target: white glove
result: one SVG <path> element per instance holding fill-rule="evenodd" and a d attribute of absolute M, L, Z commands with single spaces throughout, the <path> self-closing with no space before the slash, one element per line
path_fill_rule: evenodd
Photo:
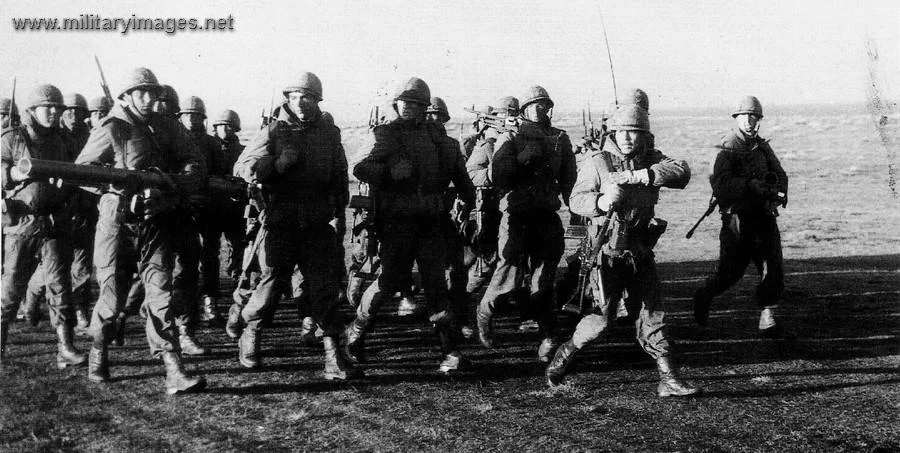
<path fill-rule="evenodd" d="M 640 185 L 650 185 L 650 175 L 648 169 L 642 169 L 640 170 L 628 170 L 617 172 L 613 172 L 609 174 L 611 182 L 617 184 Z"/>
<path fill-rule="evenodd" d="M 624 197 L 623 189 L 617 184 L 608 184 L 603 187 L 603 193 L 597 200 L 597 207 L 599 211 L 608 212 L 610 208 L 620 203 Z"/>

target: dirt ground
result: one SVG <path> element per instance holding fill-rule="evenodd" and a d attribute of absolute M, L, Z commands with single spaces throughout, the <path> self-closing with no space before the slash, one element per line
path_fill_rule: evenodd
<path fill-rule="evenodd" d="M 660 400 L 655 394 L 657 375 L 653 362 L 637 347 L 631 327 L 618 325 L 609 336 L 582 351 L 565 386 L 548 391 L 535 356 L 537 336 L 517 332 L 518 314 L 500 316 L 497 348 L 489 351 L 472 342 L 462 347 L 476 370 L 449 377 L 437 373 L 438 346 L 423 316 L 397 317 L 395 306 L 385 306 L 369 343 L 370 358 L 362 380 L 334 384 L 321 379 L 322 347 L 298 341 L 299 320 L 293 305 L 282 302 L 273 327 L 263 335 L 264 368 L 250 371 L 237 365 L 237 345 L 220 329 L 200 328 L 197 336 L 212 349 L 207 357 L 186 359 L 189 369 L 205 375 L 210 385 L 204 394 L 170 398 L 164 394 L 162 363 L 150 358 L 139 317 L 130 320 L 126 346 L 110 348 L 113 382 L 103 386 L 88 383 L 85 368 L 55 370 L 55 342 L 46 321 L 37 328 L 13 325 L 7 357 L 0 369 L 0 451 L 216 452 L 275 451 L 709 451 L 900 452 L 900 203 L 889 187 L 886 158 L 864 113 L 830 110 L 818 115 L 795 113 L 768 116 L 763 128 L 791 177 L 791 201 L 779 220 L 784 240 L 787 290 L 779 319 L 798 336 L 793 340 L 763 340 L 756 337 L 757 309 L 752 298 L 755 275 L 752 268 L 742 282 L 714 302 L 709 328 L 700 331 L 692 321 L 690 297 L 716 259 L 718 218 L 709 218 L 689 242 L 683 235 L 706 206 L 711 145 L 731 124 L 715 115 L 682 116 L 653 114 L 658 146 L 671 155 L 689 159 L 695 179 L 683 192 L 665 192 L 658 214 L 671 224 L 657 248 L 669 328 L 680 352 L 684 378 L 704 389 L 699 397 Z M 344 136 L 349 151 L 358 135 L 352 130 Z M 563 326 L 570 332 L 575 319 L 563 317 Z M 573 134 L 580 124 L 566 121 Z M 76 343 L 83 349 L 89 345 L 83 337 Z"/>

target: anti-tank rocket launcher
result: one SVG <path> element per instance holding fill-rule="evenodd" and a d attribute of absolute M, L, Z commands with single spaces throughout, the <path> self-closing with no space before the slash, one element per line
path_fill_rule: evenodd
<path fill-rule="evenodd" d="M 22 157 L 15 165 L 15 172 L 10 172 L 13 179 L 18 182 L 28 180 L 52 180 L 79 186 L 102 188 L 111 185 L 122 190 L 127 194 L 137 194 L 146 189 L 159 189 L 165 191 L 178 191 L 180 186 L 188 186 L 195 185 L 196 178 L 192 176 L 171 174 L 151 170 L 143 171 L 121 169 L 103 166 L 82 165 L 66 162 L 36 159 Z M 246 201 L 248 194 L 248 185 L 237 177 L 209 176 L 206 183 L 205 194 L 214 199 L 230 199 Z"/>

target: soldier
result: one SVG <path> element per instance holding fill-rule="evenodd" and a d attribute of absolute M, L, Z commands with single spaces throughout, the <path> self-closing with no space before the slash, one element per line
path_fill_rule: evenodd
<path fill-rule="evenodd" d="M 778 206 L 787 207 L 788 178 L 768 141 L 758 136 L 759 124 L 763 117 L 762 105 L 755 96 L 744 96 L 731 115 L 737 123 L 735 129 L 723 137 L 710 179 L 711 185 L 722 215 L 722 227 L 720 233 L 720 256 L 716 270 L 694 294 L 694 314 L 696 322 L 702 327 L 707 325 L 712 298 L 724 292 L 742 277 L 751 260 L 762 276 L 754 296 L 761 311 L 757 332 L 764 338 L 780 338 L 785 333 L 775 319 L 775 311 L 781 299 L 784 286 L 783 259 L 779 228 L 777 224 Z"/>
<path fill-rule="evenodd" d="M 202 301 L 199 317 L 199 321 L 217 324 L 220 320 L 217 311 L 217 305 L 219 281 L 219 258 L 220 240 L 224 219 L 220 217 L 220 213 L 234 213 L 221 205 L 228 200 L 204 200 L 204 206 L 193 213 L 193 223 L 199 233 L 199 244 L 193 239 L 198 236 L 191 233 L 189 242 L 184 244 L 186 250 L 178 255 L 179 266 L 183 267 L 188 276 L 192 277 L 199 257 L 200 271 L 203 283 L 198 297 L 192 290 L 184 287 L 185 303 L 192 308 L 196 300 Z M 225 176 L 232 174 L 233 162 L 229 165 L 218 141 L 207 133 L 205 128 L 206 114 L 205 104 L 201 98 L 194 96 L 189 96 L 176 115 L 196 144 L 205 160 L 208 175 Z M 184 319 L 178 324 L 189 331 L 190 320 Z M 193 286 L 194 278 L 185 278 L 185 284 Z"/>
<path fill-rule="evenodd" d="M 11 99 L 7 98 L 0 98 L 0 130 L 4 130 L 10 127 L 17 126 L 19 117 L 17 106 L 14 106 Z"/>
<path fill-rule="evenodd" d="M 670 159 L 657 150 L 646 147 L 650 124 L 646 111 L 635 105 L 624 105 L 613 115 L 611 128 L 615 133 L 615 141 L 608 140 L 606 149 L 592 152 L 591 159 L 581 167 L 571 199 L 571 210 L 578 214 L 596 219 L 598 238 L 594 250 L 596 262 L 590 264 L 595 298 L 593 309 L 579 322 L 571 339 L 560 346 L 546 371 L 547 382 L 551 387 L 562 384 L 567 367 L 577 352 L 606 331 L 616 316 L 616 303 L 626 288 L 632 298 L 640 300 L 642 304 L 636 323 L 637 338 L 644 351 L 656 360 L 660 376 L 658 391 L 659 397 L 691 395 L 698 390 L 679 381 L 671 361 L 673 350 L 666 335 L 659 280 L 652 249 L 665 227 L 665 221 L 654 218 L 660 187 L 683 189 L 691 179 L 687 162 Z"/>
<path fill-rule="evenodd" d="M 265 314 L 274 309 L 297 265 L 308 285 L 313 318 L 324 333 L 325 364 L 324 377 L 329 380 L 351 378 L 361 375 L 349 363 L 339 347 L 341 326 L 336 317 L 338 289 L 335 266 L 337 224 L 349 199 L 347 164 L 338 129 L 323 122 L 319 103 L 322 99 L 322 84 L 314 73 L 302 72 L 295 83 L 283 88 L 284 103 L 275 122 L 260 131 L 249 147 L 240 155 L 234 171 L 249 182 L 265 184 L 268 206 L 258 251 L 262 280 L 241 313 L 244 328 L 239 340 L 239 359 L 242 366 L 253 369 L 262 365 L 259 347 L 261 323 Z"/>
<path fill-rule="evenodd" d="M 87 358 L 73 346 L 73 328 L 75 324 L 75 315 L 72 301 L 70 268 L 71 252 L 68 240 L 69 213 L 67 205 L 68 191 L 44 181 L 24 179 L 12 163 L 23 157 L 49 160 L 66 161 L 70 152 L 60 130 L 59 119 L 64 106 L 62 93 L 54 85 L 39 85 L 27 98 L 23 125 L 6 129 L 2 135 L 3 232 L 4 240 L 2 283 L 2 312 L 0 316 L 0 357 L 4 355 L 10 319 L 14 317 L 25 291 L 29 279 L 39 263 L 43 264 L 52 324 L 58 336 L 58 350 L 56 361 L 58 368 L 83 364 Z"/>
<path fill-rule="evenodd" d="M 470 205 L 466 205 L 459 197 L 456 187 L 451 187 L 447 192 L 445 202 L 449 213 L 445 218 L 445 236 L 447 240 L 447 281 L 454 308 L 454 315 L 463 337 L 470 338 L 474 336 L 474 330 L 470 321 L 469 311 L 471 305 L 471 298 L 467 290 L 467 269 L 464 263 L 464 239 L 462 234 L 468 221 Z M 451 119 L 445 102 L 439 97 L 432 97 L 426 111 L 426 119 L 446 133 L 445 124 Z M 459 150 L 459 142 L 448 136 L 447 140 L 455 144 Z"/>
<path fill-rule="evenodd" d="M 110 379 L 107 346 L 114 338 L 116 323 L 131 275 L 136 269 L 140 274 L 145 293 L 144 303 L 147 314 L 145 329 L 151 352 L 154 357 L 162 357 L 166 371 L 165 385 L 167 393 L 172 394 L 202 390 L 206 384 L 205 378 L 190 378 L 183 368 L 177 330 L 170 308 L 173 304 L 173 252 L 182 217 L 176 211 L 187 202 L 185 198 L 197 193 L 205 176 L 204 164 L 198 150 L 180 125 L 171 118 L 156 114 L 152 111 L 162 88 L 149 68 L 137 68 L 130 72 L 118 95 L 119 102 L 92 133 L 75 163 L 89 165 L 111 165 L 119 169 L 142 170 L 156 168 L 165 173 L 183 173 L 185 181 L 179 184 L 180 193 L 164 192 L 159 189 L 147 189 L 141 194 L 144 210 L 129 210 L 128 205 L 137 205 L 135 195 L 111 186 L 100 198 L 94 258 L 100 290 L 98 301 L 94 308 L 91 326 L 94 340 L 89 356 L 88 378 L 94 382 L 106 382 Z"/>
<path fill-rule="evenodd" d="M 398 117 L 386 124 L 374 126 L 370 139 L 361 149 L 360 158 L 353 168 L 353 174 L 361 181 L 369 184 L 374 192 L 375 211 L 378 215 L 375 222 L 381 244 L 380 254 L 382 270 L 377 282 L 366 291 L 358 308 L 356 317 L 347 328 L 347 349 L 358 354 L 363 345 L 362 338 L 369 329 L 378 307 L 398 291 L 410 286 L 413 262 L 418 266 L 432 323 L 439 338 L 443 359 L 438 370 L 446 374 L 469 366 L 457 348 L 453 331 L 455 326 L 453 305 L 450 298 L 445 272 L 447 260 L 445 228 L 448 211 L 444 198 L 450 183 L 454 184 L 462 201 L 470 206 L 474 199 L 474 190 L 465 172 L 464 160 L 455 141 L 449 139 L 444 131 L 426 119 L 426 109 L 431 100 L 429 87 L 423 80 L 413 77 L 400 86 L 394 97 L 393 106 Z"/>
<path fill-rule="evenodd" d="M 226 171 L 221 176 L 230 176 L 238 157 L 245 148 L 236 134 L 241 131 L 241 119 L 235 111 L 227 109 L 220 113 L 212 125 L 214 129 L 214 137 L 219 147 L 219 153 L 224 159 L 223 166 Z M 241 270 L 243 253 L 246 246 L 244 233 L 243 211 L 244 207 L 232 202 L 225 207 L 227 212 L 223 212 L 221 229 L 229 246 L 227 272 L 233 278 L 237 280 Z"/>
<path fill-rule="evenodd" d="M 539 86 L 532 86 L 522 99 L 520 125 L 515 136 L 498 138 L 491 166 L 491 179 L 501 195 L 500 208 L 503 213 L 498 241 L 499 261 L 490 284 L 479 305 L 477 315 L 480 342 L 486 347 L 493 348 L 493 332 L 491 323 L 497 300 L 501 297 L 508 296 L 522 286 L 525 274 L 530 273 L 529 296 L 528 307 L 537 319 L 542 340 L 537 352 L 538 360 L 548 362 L 555 346 L 554 337 L 555 320 L 553 312 L 555 305 L 553 288 L 557 266 L 564 251 L 564 232 L 557 211 L 560 207 L 560 194 L 566 206 L 576 178 L 575 160 L 569 138 L 563 130 L 552 127 L 550 113 L 554 105 L 546 90 Z"/>
<path fill-rule="evenodd" d="M 108 115 L 110 109 L 109 100 L 104 96 L 100 96 L 92 99 L 88 104 L 88 109 L 90 113 L 90 117 L 87 122 L 91 130 L 97 127 L 103 118 Z"/>
<path fill-rule="evenodd" d="M 69 242 L 71 249 L 71 280 L 73 301 L 76 308 L 76 327 L 80 330 L 86 329 L 89 323 L 88 312 L 90 305 L 90 290 L 89 285 L 93 267 L 92 262 L 94 228 L 97 218 L 97 206 L 98 198 L 93 194 L 81 190 L 71 193 L 68 203 L 71 216 Z M 63 97 L 65 109 L 60 118 L 61 132 L 68 145 L 69 154 L 66 160 L 72 163 L 87 141 L 90 132 L 86 120 L 88 113 L 88 107 L 84 97 L 77 93 L 69 93 Z M 29 280 L 25 303 L 26 319 L 30 318 L 30 322 L 35 325 L 41 316 L 39 305 L 45 294 L 45 268 L 41 264 Z"/>

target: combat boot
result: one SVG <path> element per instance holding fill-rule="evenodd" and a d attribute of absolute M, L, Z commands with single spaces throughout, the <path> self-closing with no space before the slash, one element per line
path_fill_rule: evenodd
<path fill-rule="evenodd" d="M 188 326 L 184 325 L 178 326 L 179 340 L 179 344 L 184 355 L 204 355 L 208 352 L 207 349 L 198 344 L 191 331 Z"/>
<path fill-rule="evenodd" d="M 165 385 L 167 394 L 172 395 L 183 393 L 200 392 L 206 387 L 206 381 L 204 377 L 194 378 L 187 375 L 183 366 L 180 355 L 175 352 L 163 352 L 162 357 L 166 371 Z"/>
<path fill-rule="evenodd" d="M 93 382 L 98 383 L 104 383 L 109 381 L 110 377 L 109 373 L 108 354 L 106 345 L 99 346 L 95 345 L 91 347 L 88 357 L 88 379 Z"/>
<path fill-rule="evenodd" d="M 571 339 L 561 345 L 557 350 L 552 360 L 547 367 L 545 373 L 547 384 L 551 387 L 555 387 L 563 384 L 567 368 L 570 364 L 578 350 Z"/>
<path fill-rule="evenodd" d="M 478 329 L 478 338 L 483 346 L 490 349 L 493 348 L 492 312 L 489 307 L 484 306 L 484 304 L 479 304 L 477 309 L 476 318 Z"/>
<path fill-rule="evenodd" d="M 317 324 L 312 317 L 307 316 L 302 318 L 300 331 L 299 334 L 300 339 L 308 345 L 314 345 L 320 340 L 321 336 L 316 335 L 321 332 Z"/>
<path fill-rule="evenodd" d="M 76 308 L 76 329 L 81 331 L 85 331 L 89 326 L 89 318 L 86 309 L 82 308 Z"/>
<path fill-rule="evenodd" d="M 364 339 L 365 330 L 367 323 L 361 322 L 357 316 L 348 326 L 344 331 L 343 340 L 343 349 L 345 357 L 356 363 L 366 363 Z"/>
<path fill-rule="evenodd" d="M 410 316 L 416 313 L 418 307 L 415 301 L 411 295 L 407 293 L 403 293 L 400 301 L 398 306 L 397 315 L 403 317 Z"/>
<path fill-rule="evenodd" d="M 221 325 L 221 319 L 218 314 L 217 309 L 216 302 L 214 298 L 210 296 L 204 296 L 201 312 L 199 316 L 199 320 L 210 324 L 211 325 Z"/>
<path fill-rule="evenodd" d="M 709 295 L 708 290 L 704 287 L 702 287 L 696 291 L 693 297 L 693 302 L 694 316 L 695 320 L 700 327 L 706 327 L 708 322 L 709 312 L 712 298 Z"/>
<path fill-rule="evenodd" d="M 542 363 L 549 363 L 553 357 L 554 352 L 558 345 L 557 341 L 550 337 L 545 337 L 542 341 L 539 346 L 537 352 L 537 356 L 538 360 Z"/>
<path fill-rule="evenodd" d="M 339 340 L 332 336 L 326 336 L 322 338 L 325 356 L 324 378 L 327 380 L 345 380 L 363 377 L 363 372 L 352 365 L 339 346 Z"/>
<path fill-rule="evenodd" d="M 259 329 L 250 326 L 246 326 L 238 341 L 239 351 L 239 362 L 244 368 L 255 369 L 261 367 L 261 360 L 259 352 Z"/>
<path fill-rule="evenodd" d="M 435 327 L 438 336 L 443 357 L 438 369 L 439 372 L 446 374 L 458 371 L 466 371 L 471 370 L 472 366 L 470 361 L 461 355 L 457 347 L 455 339 L 453 336 L 453 328 L 449 325 L 438 324 Z"/>
<path fill-rule="evenodd" d="M 58 369 L 64 369 L 69 366 L 74 365 L 80 365 L 86 363 L 87 357 L 74 348 L 73 343 L 73 328 L 63 322 L 56 327 L 56 331 L 58 339 L 58 352 L 56 357 L 56 361 Z"/>
<path fill-rule="evenodd" d="M 226 334 L 233 339 L 238 339 L 241 335 L 244 325 L 241 313 L 243 306 L 236 302 L 230 306 L 227 322 L 225 328 Z"/>
<path fill-rule="evenodd" d="M 687 384 L 679 379 L 669 357 L 664 357 L 657 358 L 657 366 L 660 377 L 660 382 L 657 389 L 659 397 L 680 396 L 686 396 L 695 394 L 700 390 Z"/>

